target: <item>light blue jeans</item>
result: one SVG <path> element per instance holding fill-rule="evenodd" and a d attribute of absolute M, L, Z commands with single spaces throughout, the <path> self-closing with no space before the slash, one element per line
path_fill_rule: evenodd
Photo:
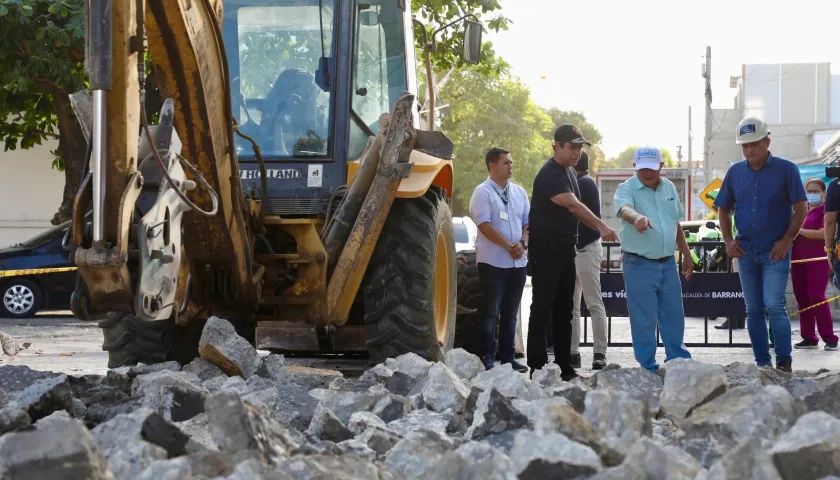
<path fill-rule="evenodd" d="M 767 321 L 769 321 L 773 334 L 777 366 L 783 360 L 791 361 L 792 341 L 791 323 L 786 310 L 786 292 L 787 282 L 790 277 L 791 263 L 790 252 L 782 259 L 775 262 L 770 261 L 770 250 L 760 251 L 744 248 L 745 254 L 738 261 L 739 274 L 746 307 L 747 319 L 747 326 L 756 362 L 760 366 L 772 366 L 772 359 L 770 354 Z"/>
<path fill-rule="evenodd" d="M 691 355 L 684 345 L 685 320 L 682 299 L 682 289 L 676 262 L 673 256 L 660 261 L 647 259 L 624 253 L 622 261 L 623 275 L 630 319 L 632 340 L 635 358 L 643 368 L 656 373 L 659 367 L 656 361 L 656 327 L 658 322 L 661 337 L 666 353 L 666 362 L 676 358 L 690 359 Z"/>

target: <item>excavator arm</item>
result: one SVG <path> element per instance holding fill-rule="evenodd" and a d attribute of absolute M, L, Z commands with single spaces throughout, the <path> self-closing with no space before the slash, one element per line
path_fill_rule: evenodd
<path fill-rule="evenodd" d="M 73 257 L 84 285 L 83 315 L 92 316 L 116 311 L 134 314 L 145 320 L 165 319 L 186 312 L 189 299 L 202 306 L 210 296 L 216 305 L 256 303 L 261 270 L 253 261 L 253 234 L 238 177 L 239 168 L 233 150 L 233 130 L 227 62 L 220 29 L 222 0 L 87 0 L 88 27 L 87 64 L 93 101 L 91 166 L 74 204 Z M 142 96 L 145 81 L 144 58 L 147 44 L 164 103 L 158 124 L 150 127 Z M 93 207 L 92 228 L 85 228 L 84 216 Z M 182 246 L 188 260 L 181 265 Z M 188 272 L 187 282 L 178 276 Z"/>

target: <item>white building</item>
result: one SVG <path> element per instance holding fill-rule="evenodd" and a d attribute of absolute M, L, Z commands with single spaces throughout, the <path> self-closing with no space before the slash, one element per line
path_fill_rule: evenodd
<path fill-rule="evenodd" d="M 57 141 L 52 140 L 27 150 L 0 151 L 0 249 L 32 237 L 51 227 L 50 221 L 59 208 L 62 199 L 64 187 L 64 173 L 52 168 L 52 156 L 49 152 L 57 147 Z"/>
<path fill-rule="evenodd" d="M 743 65 L 741 75 L 731 78 L 738 90 L 732 109 L 713 109 L 709 160 L 713 178 L 722 178 L 731 163 L 742 160 L 743 156 L 739 147 L 735 142 L 736 125 L 746 116 L 758 116 L 767 122 L 770 128 L 771 148 L 772 153 L 800 164 L 819 163 L 821 147 L 840 131 L 840 74 L 831 75 L 830 63 L 800 63 L 794 64 L 777 64 Z"/>

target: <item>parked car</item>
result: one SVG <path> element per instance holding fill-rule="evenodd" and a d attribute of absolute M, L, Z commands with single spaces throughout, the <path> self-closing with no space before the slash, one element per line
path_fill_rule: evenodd
<path fill-rule="evenodd" d="M 466 216 L 464 217 L 454 217 L 453 222 L 456 246 L 456 252 L 460 252 L 470 250 L 474 250 L 478 231 L 477 227 L 471 218 Z"/>
<path fill-rule="evenodd" d="M 66 310 L 70 308 L 70 298 L 75 286 L 77 273 L 69 258 L 68 253 L 62 247 L 62 241 L 70 226 L 68 221 L 9 248 L 0 249 L 0 317 L 28 318 L 43 310 Z M 20 271 L 52 268 L 69 269 L 65 271 L 46 273 Z"/>

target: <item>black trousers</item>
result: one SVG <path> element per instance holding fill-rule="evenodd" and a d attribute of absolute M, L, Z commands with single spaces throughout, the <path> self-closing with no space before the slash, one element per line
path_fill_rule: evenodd
<path fill-rule="evenodd" d="M 555 353 L 555 362 L 560 367 L 563 374 L 572 374 L 570 349 L 571 345 L 573 300 L 576 280 L 575 258 L 576 250 L 575 244 L 567 244 L 536 239 L 532 235 L 529 245 L 529 261 L 532 279 L 532 298 L 527 341 L 527 363 L 530 368 L 541 369 L 548 361 L 546 349 L 546 326 L 550 321 Z"/>

